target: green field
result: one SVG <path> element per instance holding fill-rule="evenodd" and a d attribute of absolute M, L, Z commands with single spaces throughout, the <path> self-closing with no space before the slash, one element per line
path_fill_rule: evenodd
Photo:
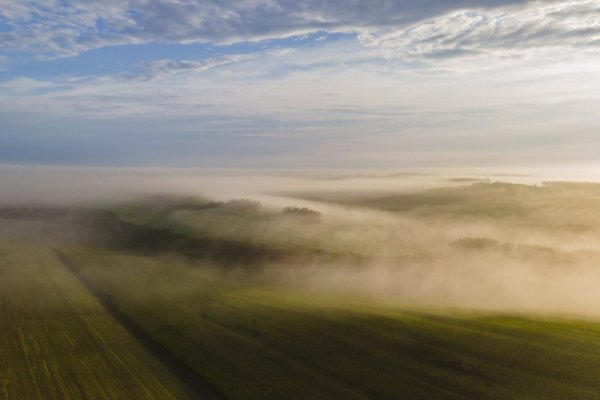
<path fill-rule="evenodd" d="M 416 398 L 529 399 L 596 399 L 600 394 L 600 325 L 592 322 L 537 318 L 514 315 L 425 312 L 410 311 L 352 300 L 347 297 L 309 293 L 302 291 L 232 282 L 197 268 L 172 261 L 86 250 L 70 250 L 66 254 L 83 273 L 113 297 L 119 305 L 172 351 L 231 399 L 375 398 L 380 399 Z"/>
<path fill-rule="evenodd" d="M 183 399 L 190 398 L 182 384 L 162 365 L 146 352 L 144 348 L 102 308 L 91 294 L 61 264 L 50 249 L 34 246 L 3 244 L 0 248 L 0 399 Z"/>

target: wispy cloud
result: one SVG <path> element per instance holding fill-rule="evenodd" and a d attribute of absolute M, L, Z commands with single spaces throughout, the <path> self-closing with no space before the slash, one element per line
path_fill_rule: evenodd
<path fill-rule="evenodd" d="M 465 10 L 434 18 L 406 27 L 390 27 L 368 30 L 361 34 L 360 39 L 365 44 L 383 49 L 388 58 L 423 59 L 439 59 L 469 58 L 518 59 L 543 52 L 545 57 L 566 58 L 572 54 L 584 51 L 600 52 L 600 1 L 580 0 L 546 4 L 534 4 L 527 7 L 514 7 L 486 10 Z"/>
<path fill-rule="evenodd" d="M 254 53 L 230 54 L 201 60 L 169 59 L 162 59 L 139 63 L 134 66 L 132 70 L 122 75 L 127 78 L 148 79 L 163 78 L 174 74 L 183 73 L 201 73 L 220 68 L 232 66 L 238 66 L 243 63 L 261 58 L 266 59 L 285 55 L 293 51 L 292 49 L 278 49 Z"/>
<path fill-rule="evenodd" d="M 29 52 L 43 58 L 71 56 L 90 49 L 111 45 L 157 42 L 186 43 L 200 42 L 209 43 L 226 43 L 285 37 L 320 31 L 335 32 L 339 31 L 358 32 L 368 29 L 399 28 L 409 26 L 459 10 L 470 9 L 477 10 L 527 4 L 540 4 L 536 1 L 516 0 L 492 0 L 484 2 L 472 0 L 420 1 L 382 1 L 374 5 L 371 1 L 327 0 L 323 1 L 311 0 L 304 1 L 270 0 L 238 1 L 214 0 L 178 1 L 158 0 L 150 1 L 140 0 L 91 2 L 83 0 L 65 2 L 57 0 L 33 0 L 23 1 L 1 0 L 0 5 L 0 18 L 10 29 L 0 33 L 0 47 L 5 50 Z"/>
<path fill-rule="evenodd" d="M 35 92 L 36 90 L 43 89 L 47 89 L 51 88 L 56 87 L 56 84 L 52 82 L 33 79 L 25 77 L 20 77 L 14 79 L 3 82 L 0 82 L 0 90 L 7 90 L 13 93 L 23 94 Z"/>

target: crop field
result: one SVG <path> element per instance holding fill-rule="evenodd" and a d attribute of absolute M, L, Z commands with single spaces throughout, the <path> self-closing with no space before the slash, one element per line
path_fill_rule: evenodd
<path fill-rule="evenodd" d="M 189 398 L 187 390 L 163 365 L 156 360 L 118 323 L 109 315 L 86 289 L 61 264 L 50 249 L 29 245 L 2 244 L 0 248 L 0 398 L 5 399 L 184 399 Z"/>
<path fill-rule="evenodd" d="M 304 291 L 264 285 L 250 285 L 171 260 L 162 260 L 95 250 L 69 249 L 64 252 L 82 273 L 112 297 L 118 305 L 172 352 L 187 363 L 229 399 L 314 398 L 441 399 L 466 398 L 489 399 L 596 399 L 600 390 L 600 324 L 565 319 L 524 316 L 516 314 L 409 311 L 335 295 L 308 294 Z"/>

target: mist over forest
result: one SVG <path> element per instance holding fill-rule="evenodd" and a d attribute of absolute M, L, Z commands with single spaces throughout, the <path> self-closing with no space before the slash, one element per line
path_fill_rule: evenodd
<path fill-rule="evenodd" d="M 156 257 L 179 257 L 194 265 L 210 265 L 210 270 L 243 281 L 353 297 L 386 305 L 550 313 L 598 316 L 600 271 L 596 266 L 600 258 L 600 183 L 545 181 L 531 174 L 495 173 L 452 175 L 431 172 L 247 173 L 241 175 L 231 171 L 24 168 L 12 170 L 14 188 L 2 194 L 0 214 L 2 221 L 1 240 L 30 239 L 55 244 L 99 244 Z"/>

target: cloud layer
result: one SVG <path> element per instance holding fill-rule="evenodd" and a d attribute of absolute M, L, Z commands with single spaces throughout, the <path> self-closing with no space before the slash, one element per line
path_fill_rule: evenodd
<path fill-rule="evenodd" d="M 254 0 L 194 0 L 20 1 L 0 1 L 0 162 L 183 164 L 242 165 L 246 159 L 259 166 L 316 165 L 460 164 L 568 161 L 594 158 L 592 150 L 600 145 L 596 135 L 600 97 L 600 0 L 521 1 L 517 0 L 407 0 L 403 1 L 331 0 L 320 1 Z"/>
<path fill-rule="evenodd" d="M 65 2 L 58 0 L 35 0 L 21 1 L 1 0 L 0 5 L 0 17 L 5 27 L 0 33 L 0 46 L 5 50 L 32 53 L 41 58 L 71 56 L 90 49 L 112 45 L 135 44 L 154 42 L 193 43 L 223 43 L 287 37 L 309 32 L 324 31 L 364 32 L 405 28 L 458 11 L 468 10 L 475 16 L 495 9 L 516 6 L 547 4 L 554 1 L 494 0 L 484 2 L 473 0 L 432 0 L 378 1 L 375 6 L 371 1 L 330 0 L 322 1 L 260 0 L 242 1 L 210 0 L 194 1 L 140 0 L 91 2 L 83 0 Z M 456 21 L 446 20 L 440 23 L 454 25 Z M 569 6 L 580 2 L 559 2 Z M 424 33 L 421 27 L 411 33 Z M 595 2 L 585 2 L 589 8 Z M 429 24 L 427 30 L 437 29 Z"/>
<path fill-rule="evenodd" d="M 600 49 L 600 4 L 596 1 L 571 1 L 538 5 L 526 8 L 516 7 L 474 11 L 469 9 L 430 19 L 406 28 L 387 28 L 364 33 L 361 37 L 363 43 L 384 49 L 388 57 L 412 58 L 433 60 L 448 59 L 459 57 L 492 57 L 509 59 L 527 56 L 534 50 L 543 50 L 556 53 L 554 58 L 563 58 L 568 55 L 587 51 L 596 52 Z"/>

